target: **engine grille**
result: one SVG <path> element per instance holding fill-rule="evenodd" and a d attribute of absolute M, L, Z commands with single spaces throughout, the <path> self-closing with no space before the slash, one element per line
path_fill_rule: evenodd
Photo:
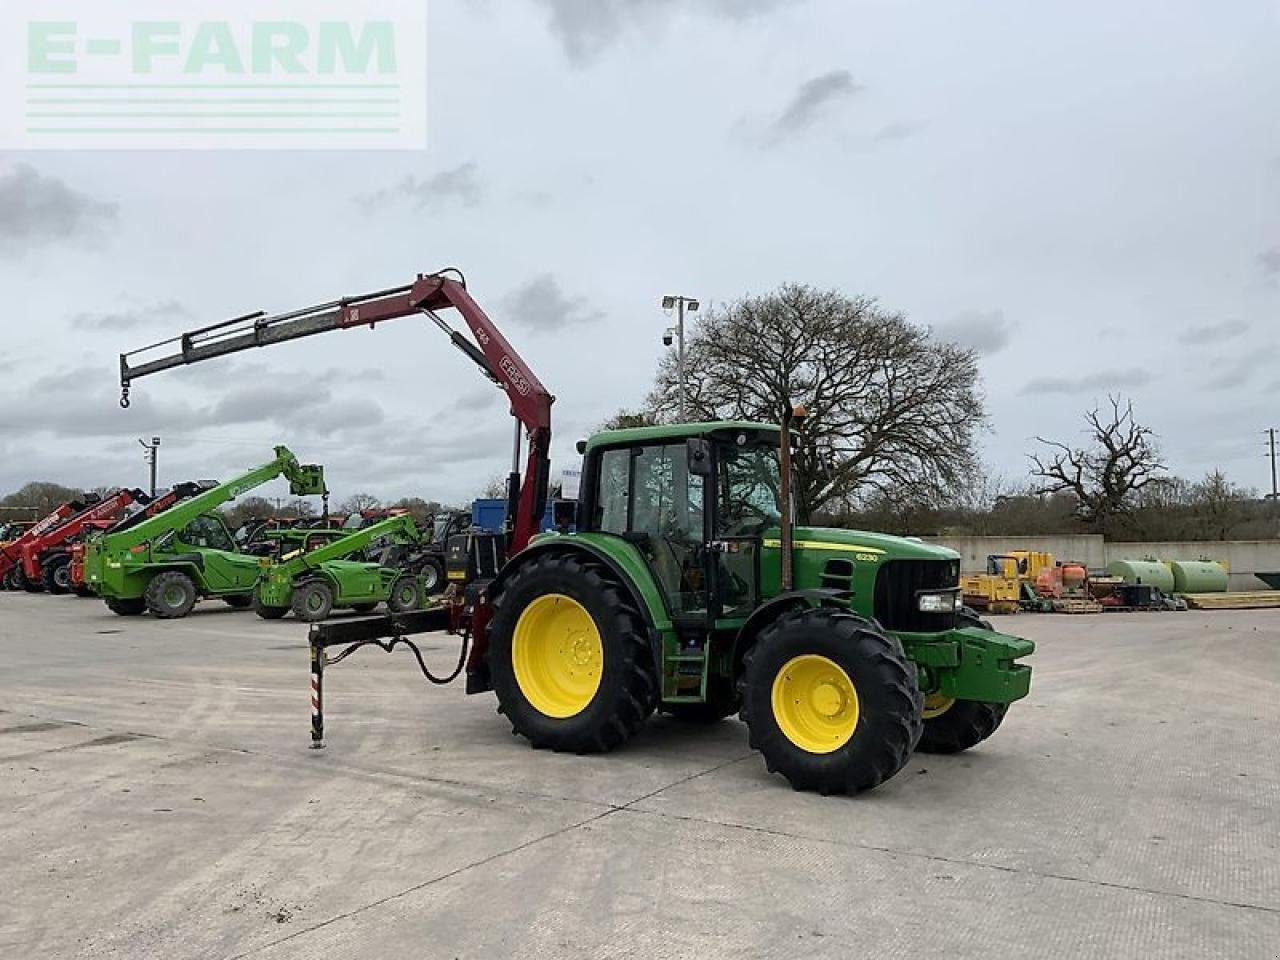
<path fill-rule="evenodd" d="M 917 610 L 917 591 L 955 588 L 959 583 L 959 560 L 892 560 L 884 563 L 878 571 L 875 590 L 875 617 L 885 629 L 914 632 L 940 632 L 952 629 L 956 626 L 956 613 L 925 613 Z"/>

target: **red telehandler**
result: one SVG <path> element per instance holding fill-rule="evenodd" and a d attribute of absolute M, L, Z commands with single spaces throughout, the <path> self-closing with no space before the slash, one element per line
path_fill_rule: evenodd
<path fill-rule="evenodd" d="M 143 509 L 135 511 L 114 522 L 104 522 L 100 528 L 101 533 L 113 533 L 126 530 L 215 485 L 213 481 L 180 483 L 148 502 Z M 77 596 L 92 597 L 95 593 L 84 582 L 84 557 L 86 536 L 69 545 L 69 559 L 70 588 Z M 92 531 L 87 535 L 94 535 Z"/>
<path fill-rule="evenodd" d="M 60 505 L 13 540 L 5 544 L 0 544 L 0 586 L 4 589 L 21 589 L 21 585 L 18 581 L 21 575 L 20 564 L 22 547 L 52 529 L 63 523 L 87 507 L 96 498 L 86 495 L 83 499 L 71 500 Z"/>
<path fill-rule="evenodd" d="M 127 508 L 135 504 L 148 504 L 151 498 L 139 489 L 121 488 L 36 537 L 28 539 L 18 547 L 19 557 L 17 571 L 19 586 L 31 592 L 45 590 L 53 594 L 62 594 L 71 590 L 70 571 L 70 546 L 77 539 L 114 522 Z"/>

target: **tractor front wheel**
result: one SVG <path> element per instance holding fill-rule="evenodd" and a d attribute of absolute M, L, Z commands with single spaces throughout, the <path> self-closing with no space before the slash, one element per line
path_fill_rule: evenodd
<path fill-rule="evenodd" d="M 306 622 L 314 622 L 326 619 L 331 613 L 334 601 L 333 592 L 329 584 L 322 580 L 309 580 L 298 585 L 293 592 L 292 609 L 296 618 Z"/>
<path fill-rule="evenodd" d="M 142 598 L 105 598 L 105 603 L 110 611 L 120 616 L 139 616 L 146 610 L 146 601 Z"/>
<path fill-rule="evenodd" d="M 954 754 L 968 749 L 990 737 L 1000 725 L 1008 711 L 1008 704 L 977 701 L 956 700 L 937 693 L 926 695 L 923 712 L 923 733 L 917 748 L 921 752 L 940 754 Z M 993 625 L 979 616 L 976 612 L 966 607 L 959 614 L 958 625 L 994 631 Z"/>
<path fill-rule="evenodd" d="M 392 585 L 386 602 L 388 610 L 393 613 L 409 612 L 418 609 L 421 605 L 422 592 L 417 578 L 409 574 L 402 574 Z"/>
<path fill-rule="evenodd" d="M 743 703 L 741 717 L 748 724 L 750 745 L 762 753 L 769 772 L 781 772 L 796 790 L 812 790 L 824 794 L 850 794 L 871 789 L 895 775 L 909 760 L 921 732 L 921 700 L 915 668 L 906 657 L 899 642 L 870 621 L 838 609 L 814 608 L 788 612 L 766 628 L 746 655 L 740 685 Z"/>
<path fill-rule="evenodd" d="M 441 593 L 445 588 L 446 580 L 442 563 L 436 559 L 432 558 L 422 562 L 420 573 L 424 592 L 428 597 Z"/>
<path fill-rule="evenodd" d="M 145 608 L 154 616 L 160 619 L 177 619 L 185 617 L 195 605 L 198 597 L 194 583 L 188 575 L 180 571 L 169 570 L 159 573 L 150 580 L 145 592 Z"/>
<path fill-rule="evenodd" d="M 546 555 L 528 562 L 510 578 L 494 602 L 495 611 L 490 630 L 489 663 L 500 710 L 510 719 L 514 732 L 527 738 L 533 747 L 576 753 L 605 752 L 625 743 L 641 728 L 657 702 L 657 681 L 642 619 L 626 591 L 603 564 L 575 555 Z"/>

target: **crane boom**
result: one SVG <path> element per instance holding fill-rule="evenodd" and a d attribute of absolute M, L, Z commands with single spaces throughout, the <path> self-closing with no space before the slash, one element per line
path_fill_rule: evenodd
<path fill-rule="evenodd" d="M 450 270 L 420 275 L 411 284 L 333 301 L 277 315 L 258 312 L 198 329 L 120 356 L 121 405 L 128 408 L 131 383 L 140 378 L 181 366 L 333 331 L 379 323 L 411 315 L 427 315 L 486 376 L 504 389 L 509 399 L 511 414 L 522 424 L 530 442 L 523 481 L 518 473 L 521 439 L 517 431 L 512 470 L 508 485 L 508 516 L 512 551 L 522 549 L 538 530 L 545 503 L 549 472 L 552 396 L 466 289 L 465 282 L 457 272 Z M 437 313 L 452 307 L 464 320 L 475 342 L 448 325 Z M 170 348 L 161 356 L 153 354 L 162 348 Z"/>

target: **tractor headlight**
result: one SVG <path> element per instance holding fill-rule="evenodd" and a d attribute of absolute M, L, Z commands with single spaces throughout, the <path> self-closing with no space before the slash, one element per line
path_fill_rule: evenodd
<path fill-rule="evenodd" d="M 922 593 L 917 596 L 918 611 L 926 613 L 949 613 L 958 611 L 963 606 L 959 591 L 945 591 L 947 592 Z"/>

